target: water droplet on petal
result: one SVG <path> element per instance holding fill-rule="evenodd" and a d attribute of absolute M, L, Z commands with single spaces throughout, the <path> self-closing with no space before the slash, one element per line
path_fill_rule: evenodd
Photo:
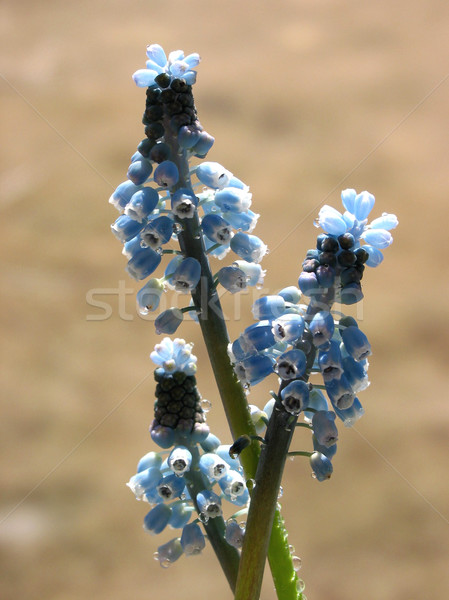
<path fill-rule="evenodd" d="M 162 568 L 166 569 L 171 565 L 171 561 L 169 559 L 165 559 L 160 561 L 160 564 Z"/>
<path fill-rule="evenodd" d="M 302 565 L 302 561 L 300 557 L 296 556 L 293 556 L 292 559 L 293 567 L 296 572 L 300 570 Z"/>
<path fill-rule="evenodd" d="M 297 590 L 300 594 L 301 593 L 303 592 L 305 588 L 305 584 L 303 580 L 302 579 L 298 579 L 296 584 Z"/>

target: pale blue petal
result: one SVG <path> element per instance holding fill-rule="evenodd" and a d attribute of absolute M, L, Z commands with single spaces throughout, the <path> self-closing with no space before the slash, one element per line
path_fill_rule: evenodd
<path fill-rule="evenodd" d="M 189 71 L 189 65 L 183 61 L 182 60 L 178 60 L 173 62 L 170 66 L 170 73 L 175 77 L 183 77 L 186 72 Z"/>
<path fill-rule="evenodd" d="M 382 216 L 374 220 L 370 223 L 370 227 L 374 229 L 381 229 L 390 230 L 396 228 L 398 224 L 398 220 L 395 214 L 382 213 Z"/>
<path fill-rule="evenodd" d="M 194 71 L 190 71 L 189 69 L 183 76 L 183 77 L 188 85 L 192 85 L 195 84 L 197 76 L 197 73 Z"/>
<path fill-rule="evenodd" d="M 134 81 L 138 87 L 148 87 L 154 84 L 155 77 L 159 74 L 156 71 L 147 69 L 140 69 L 134 73 L 132 77 Z"/>
<path fill-rule="evenodd" d="M 368 252 L 369 256 L 368 260 L 366 261 L 366 265 L 370 267 L 376 267 L 381 264 L 384 258 L 382 252 L 376 248 L 372 246 L 368 245 L 364 245 L 363 248 L 364 249 Z"/>
<path fill-rule="evenodd" d="M 158 64 L 153 60 L 150 59 L 146 61 L 146 65 L 147 69 L 153 70 L 160 74 L 161 73 L 164 71 L 164 68 Z"/>
<path fill-rule="evenodd" d="M 367 191 L 364 191 L 357 195 L 354 201 L 354 214 L 357 220 L 361 221 L 367 218 L 373 207 L 375 202 L 375 197 Z"/>
<path fill-rule="evenodd" d="M 190 69 L 194 69 L 199 63 L 201 59 L 198 53 L 192 53 L 185 57 L 184 60 L 188 65 Z"/>
<path fill-rule="evenodd" d="M 163 49 L 160 45 L 156 44 L 152 44 L 147 47 L 146 53 L 148 58 L 152 60 L 160 66 L 163 67 L 167 64 L 167 58 L 165 53 Z"/>
<path fill-rule="evenodd" d="M 173 64 L 174 62 L 183 60 L 184 56 L 184 52 L 181 50 L 171 51 L 168 58 L 168 63 Z"/>
<path fill-rule="evenodd" d="M 332 235 L 341 235 L 347 231 L 347 225 L 340 212 L 334 208 L 328 205 L 324 205 L 320 210 L 318 220 L 319 226 L 326 232 Z"/>
<path fill-rule="evenodd" d="M 356 196 L 356 191 L 353 189 L 346 189 L 341 192 L 341 198 L 343 205 L 348 212 L 354 214 L 354 203 Z"/>
<path fill-rule="evenodd" d="M 391 234 L 387 230 L 383 229 L 373 229 L 371 230 L 367 230 L 363 233 L 361 237 L 370 245 L 378 249 L 383 249 L 388 247 L 393 243 L 393 238 Z"/>

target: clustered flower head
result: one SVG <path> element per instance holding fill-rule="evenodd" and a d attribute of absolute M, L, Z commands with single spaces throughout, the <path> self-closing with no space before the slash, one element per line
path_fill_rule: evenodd
<path fill-rule="evenodd" d="M 295 416 L 303 413 L 313 432 L 314 451 L 310 460 L 314 476 L 321 481 L 330 477 L 332 470 L 331 460 L 336 451 L 337 431 L 335 420 L 337 416 L 349 428 L 363 415 L 363 409 L 357 395 L 368 386 L 368 358 L 371 353 L 370 343 L 355 319 L 332 310 L 335 301 L 348 305 L 358 302 L 363 298 L 361 283 L 365 266 L 377 267 L 383 259 L 382 250 L 393 242 L 390 231 L 399 224 L 395 215 L 385 213 L 369 225 L 367 217 L 374 205 L 374 196 L 365 191 L 358 195 L 354 190 L 344 190 L 342 198 L 346 211 L 343 215 L 328 205 L 320 210 L 317 224 L 326 232 L 317 236 L 316 248 L 308 250 L 298 282 L 299 289 L 293 286 L 283 289 L 277 294 L 260 297 L 253 305 L 253 315 L 258 322 L 246 328 L 228 349 L 237 376 L 248 389 L 274 372 L 279 376 L 281 384 L 279 399 L 281 408 Z M 325 395 L 314 379 L 318 374 L 321 378 Z"/>
<path fill-rule="evenodd" d="M 199 284 L 202 272 L 198 258 L 187 256 L 177 247 L 184 230 L 192 224 L 201 232 L 206 253 L 222 260 L 231 250 L 235 255 L 235 262 L 218 270 L 214 280 L 233 294 L 251 286 L 261 286 L 265 272 L 259 264 L 267 251 L 266 245 L 253 233 L 259 215 L 251 211 L 252 195 L 246 185 L 217 162 L 204 162 L 190 168 L 189 174 L 180 173 L 179 156 L 204 159 L 214 142 L 214 138 L 205 131 L 198 119 L 192 92 L 200 57 L 195 53 L 185 56 L 182 51 L 173 51 L 167 57 L 161 46 L 154 44 L 147 47 L 147 67 L 136 72 L 132 77 L 138 86 L 147 88 L 146 105 L 142 120 L 146 135 L 131 158 L 126 180 L 116 188 L 109 200 L 121 214 L 111 226 L 112 232 L 123 244 L 123 253 L 129 261 L 126 268 L 129 275 L 139 281 L 147 281 L 137 294 L 138 307 L 143 315 L 158 309 L 163 292 L 168 288 L 183 294 L 192 293 Z M 165 309 L 155 320 L 156 333 L 171 334 L 176 331 L 190 307 Z M 150 277 L 159 267 L 165 255 L 174 255 L 165 268 L 164 276 L 160 278 Z M 191 184 L 190 177 L 195 177 L 196 182 Z"/>
<path fill-rule="evenodd" d="M 156 365 L 155 378 L 157 383 L 154 416 L 150 429 L 152 440 L 164 451 L 147 453 L 139 460 L 136 473 L 127 484 L 137 499 L 150 503 L 151 508 L 144 519 L 144 529 L 155 536 L 168 529 L 180 530 L 180 534 L 160 546 L 157 551 L 157 557 L 162 567 L 166 567 L 183 555 L 197 555 L 204 549 L 206 541 L 203 529 L 210 519 L 223 519 L 223 500 L 244 513 L 249 503 L 249 493 L 238 457 L 230 457 L 230 445 L 223 445 L 207 426 L 201 397 L 196 386 L 196 358 L 192 353 L 192 345 L 181 339 L 164 338 L 154 349 L 150 356 Z M 240 549 L 243 541 L 244 529 L 232 515 L 223 525 L 225 540 L 232 546 Z"/>

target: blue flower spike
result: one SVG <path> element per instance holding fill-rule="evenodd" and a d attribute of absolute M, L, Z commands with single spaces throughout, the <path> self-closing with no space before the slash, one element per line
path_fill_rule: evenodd
<path fill-rule="evenodd" d="M 205 416 L 207 401 L 202 400 L 196 385 L 197 362 L 192 345 L 181 338 L 162 338 L 150 355 L 156 366 L 154 416 L 149 428 L 151 438 L 161 450 L 144 454 L 128 484 L 137 499 L 147 501 L 151 507 L 144 519 L 144 530 L 155 536 L 172 527 L 180 534 L 159 547 L 155 556 L 165 568 L 183 556 L 200 555 L 208 538 L 217 555 L 228 557 L 231 577 L 245 539 L 254 542 L 253 516 L 274 506 L 261 506 L 259 481 L 268 481 L 267 460 L 281 472 L 297 418 L 312 437 L 313 452 L 298 451 L 292 454 L 308 455 L 314 479 L 325 482 L 333 472 L 332 460 L 337 451 L 338 419 L 350 428 L 365 412 L 357 395 L 368 386 L 368 359 L 372 346 L 354 318 L 342 315 L 340 305 L 354 305 L 363 299 L 362 280 L 366 269 L 381 265 L 399 219 L 387 212 L 369 222 L 376 198 L 368 191 L 342 190 L 342 210 L 323 205 L 314 224 L 323 230 L 306 254 L 296 284 L 258 298 L 251 307 L 256 322 L 246 327 L 228 347 L 228 354 L 238 381 L 232 380 L 232 398 L 225 385 L 231 378 L 226 360 L 213 365 L 229 418 L 233 419 L 246 407 L 243 430 L 232 445 L 223 444 L 210 432 Z M 129 276 L 143 282 L 137 294 L 137 305 L 142 316 L 158 310 L 165 289 L 191 296 L 183 309 L 173 305 L 155 315 L 156 334 L 174 334 L 182 324 L 184 312 L 199 322 L 204 336 L 218 345 L 208 349 L 213 361 L 227 345 L 227 336 L 220 333 L 225 319 L 219 313 L 206 320 L 205 301 L 218 300 L 219 284 L 232 295 L 250 287 L 262 288 L 265 272 L 260 264 L 268 248 L 253 232 L 259 215 L 251 210 L 253 199 L 249 186 L 217 162 L 205 159 L 215 141 L 199 122 L 192 91 L 201 57 L 178 50 L 167 53 L 157 43 L 147 47 L 146 64 L 132 75 L 137 86 L 147 88 L 142 122 L 145 134 L 131 158 L 126 181 L 118 185 L 108 201 L 121 213 L 110 229 L 122 244 Z M 243 393 L 273 374 L 278 377 L 279 391 L 261 410 L 256 404 L 247 405 Z M 256 442 L 261 442 L 256 488 L 250 494 L 239 457 L 249 456 Z M 227 501 L 239 512 L 225 522 L 223 516 Z M 212 269 L 208 264 L 232 255 L 232 260 Z M 249 511 L 247 530 L 236 518 Z M 163 275 L 152 275 L 164 260 Z M 249 555 L 244 548 L 240 558 L 242 566 Z"/>

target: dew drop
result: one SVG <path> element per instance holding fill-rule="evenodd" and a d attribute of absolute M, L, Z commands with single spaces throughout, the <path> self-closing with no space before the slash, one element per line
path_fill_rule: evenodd
<path fill-rule="evenodd" d="M 283 488 L 284 487 L 280 486 L 278 494 L 278 499 L 280 499 L 283 495 Z"/>
<path fill-rule="evenodd" d="M 302 562 L 301 558 L 297 556 L 293 556 L 292 559 L 293 567 L 296 572 L 297 572 L 301 569 L 302 563 Z"/>
<path fill-rule="evenodd" d="M 202 513 L 200 513 L 198 517 L 200 521 L 204 524 L 207 524 L 209 520 L 209 518 L 206 514 Z"/>
<path fill-rule="evenodd" d="M 295 548 L 291 543 L 288 547 L 290 553 L 293 554 L 295 553 Z"/>
<path fill-rule="evenodd" d="M 178 223 L 176 223 L 173 225 L 174 233 L 177 234 L 178 234 L 184 230 L 182 229 L 184 229 L 182 225 Z"/>
<path fill-rule="evenodd" d="M 305 584 L 303 580 L 302 579 L 298 579 L 296 584 L 297 590 L 300 594 L 301 593 L 303 592 L 305 588 Z"/>
<path fill-rule="evenodd" d="M 154 551 L 153 558 L 155 561 L 159 561 L 159 553 L 156 551 L 155 553 Z"/>
<path fill-rule="evenodd" d="M 187 499 L 187 495 L 184 493 L 183 492 L 180 496 L 180 499 L 184 501 L 185 500 Z"/>
<path fill-rule="evenodd" d="M 201 406 L 203 410 L 204 414 L 205 413 L 209 412 L 212 406 L 211 402 L 209 400 L 205 399 L 204 398 L 201 402 Z"/>
<path fill-rule="evenodd" d="M 316 475 L 313 471 L 311 474 L 311 477 L 314 479 L 316 479 Z"/>
<path fill-rule="evenodd" d="M 292 463 L 294 461 L 295 457 L 296 456 L 291 455 L 293 456 L 289 456 L 289 459 Z"/>
<path fill-rule="evenodd" d="M 256 486 L 256 482 L 255 479 L 250 479 L 246 481 L 246 485 L 248 489 L 250 492 L 253 491 Z"/>
<path fill-rule="evenodd" d="M 165 560 L 161 560 L 160 563 L 161 567 L 165 569 L 169 568 L 171 564 L 171 561 L 167 559 L 163 559 Z"/>

